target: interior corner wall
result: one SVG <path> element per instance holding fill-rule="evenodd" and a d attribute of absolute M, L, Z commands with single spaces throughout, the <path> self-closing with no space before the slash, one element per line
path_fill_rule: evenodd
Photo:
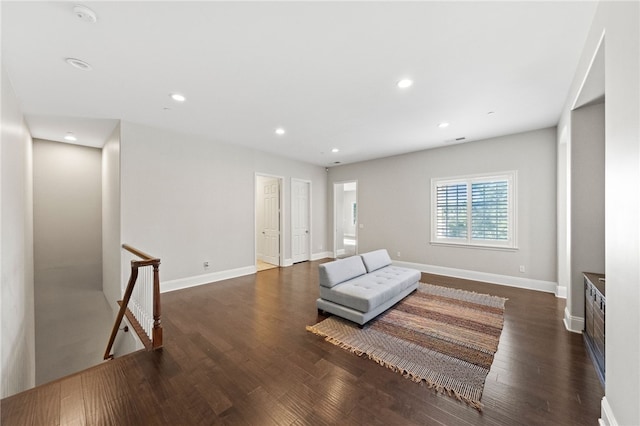
<path fill-rule="evenodd" d="M 247 148 L 219 142 L 207 138 L 147 126 L 129 122 L 121 122 L 121 219 L 122 241 L 161 258 L 160 278 L 165 290 L 167 281 L 185 280 L 202 281 L 219 272 L 255 269 L 255 174 L 266 174 L 285 177 L 281 196 L 284 201 L 284 220 L 285 262 L 291 259 L 291 177 L 312 181 L 312 254 L 321 252 L 326 245 L 326 173 L 323 167 L 292 160 Z M 210 261 L 210 266 L 205 272 L 202 261 Z"/>
<path fill-rule="evenodd" d="M 34 261 L 36 297 L 36 309 L 40 306 L 41 301 L 47 305 L 49 292 L 69 291 L 73 288 L 92 290 L 102 290 L 101 175 L 101 151 L 97 148 L 45 140 L 33 139 L 34 225 Z M 37 328 L 41 327 L 37 318 Z"/>
<path fill-rule="evenodd" d="M 557 163 L 557 259 L 558 266 L 557 267 L 558 287 L 566 291 L 571 288 L 570 284 L 571 276 L 571 266 L 570 261 L 571 257 L 570 248 L 570 243 L 571 239 L 569 222 L 570 210 L 570 201 L 569 203 L 570 189 L 569 187 L 571 179 L 570 174 L 569 129 L 566 124 L 558 128 Z M 571 295 L 567 293 L 568 304 Z"/>
<path fill-rule="evenodd" d="M 571 138 L 570 151 L 571 161 L 570 174 L 571 230 L 570 244 L 571 284 L 568 290 L 567 307 L 571 316 L 575 318 L 584 318 L 584 297 L 583 272 L 604 273 L 605 269 L 605 119 L 605 104 L 599 104 L 582 107 L 572 111 L 571 124 Z"/>
<path fill-rule="evenodd" d="M 118 309 L 117 300 L 121 299 L 121 245 L 120 206 L 120 126 L 118 124 L 102 148 L 102 287 L 103 291 L 108 302 L 114 311 L 114 316 Z"/>
<path fill-rule="evenodd" d="M 606 372 L 605 397 L 602 404 L 603 422 L 609 425 L 621 425 L 640 424 L 640 295 L 640 193 L 638 187 L 640 173 L 640 2 L 608 2 L 604 1 L 599 4 L 560 119 L 559 128 L 571 128 L 571 109 L 589 69 L 590 62 L 604 33 L 606 106 L 605 117 L 605 240 L 606 314 L 605 332 Z"/>
<path fill-rule="evenodd" d="M 35 329 L 34 306 L 33 221 L 32 140 L 8 76 L 2 66 L 1 85 L 2 89 L 0 169 L 0 274 L 1 278 L 0 361 L 0 399 L 35 386 Z"/>
<path fill-rule="evenodd" d="M 529 132 L 438 148 L 402 155 L 330 168 L 328 186 L 340 181 L 358 180 L 358 247 L 360 252 L 386 247 L 393 260 L 556 283 L 556 128 L 548 128 Z M 517 218 L 518 250 L 498 250 L 430 245 L 431 215 L 431 179 L 462 176 L 483 173 L 497 173 L 518 170 Z M 525 265 L 525 273 L 519 273 L 519 265 Z M 329 203 L 333 203 L 333 193 L 329 191 Z"/>

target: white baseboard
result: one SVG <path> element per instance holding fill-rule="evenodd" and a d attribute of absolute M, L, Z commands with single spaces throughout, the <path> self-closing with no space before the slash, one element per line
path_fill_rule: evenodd
<path fill-rule="evenodd" d="M 215 272 L 196 276 L 161 282 L 160 289 L 161 293 L 173 291 L 210 283 L 223 280 L 239 277 L 256 273 L 256 269 L 255 265 L 229 270 Z"/>
<path fill-rule="evenodd" d="M 617 426 L 620 424 L 616 420 L 610 405 L 609 404 L 606 396 L 602 398 L 601 407 L 601 417 L 599 420 L 599 426 Z"/>
<path fill-rule="evenodd" d="M 564 317 L 563 321 L 566 329 L 572 332 L 581 334 L 584 328 L 584 318 L 570 315 L 568 308 L 569 307 L 565 307 L 564 313 Z"/>
<path fill-rule="evenodd" d="M 310 260 L 313 261 L 328 258 L 333 258 L 333 254 L 332 252 L 326 251 L 327 252 L 312 253 Z"/>
<path fill-rule="evenodd" d="M 422 272 L 448 276 L 459 278 L 479 281 L 526 289 L 535 290 L 550 293 L 557 295 L 558 284 L 554 282 L 525 278 L 473 271 L 460 269 L 408 262 L 398 261 L 393 260 L 393 265 L 402 266 L 420 270 Z"/>
<path fill-rule="evenodd" d="M 555 293 L 556 297 L 566 299 L 567 297 L 567 287 L 558 285 L 557 284 Z"/>
<path fill-rule="evenodd" d="M 294 263 L 292 259 L 283 259 L 282 265 L 280 266 L 285 267 L 292 266 Z"/>

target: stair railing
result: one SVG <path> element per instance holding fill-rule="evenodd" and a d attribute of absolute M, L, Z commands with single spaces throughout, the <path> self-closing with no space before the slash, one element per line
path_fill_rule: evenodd
<path fill-rule="evenodd" d="M 112 329 L 108 344 L 104 356 L 104 360 L 113 358 L 111 351 L 122 320 L 125 315 L 147 350 L 154 350 L 162 347 L 163 341 L 162 327 L 160 318 L 161 312 L 159 270 L 160 260 L 126 244 L 122 244 L 123 249 L 137 256 L 141 260 L 131 260 L 131 273 L 122 300 L 118 301 L 120 308 Z"/>

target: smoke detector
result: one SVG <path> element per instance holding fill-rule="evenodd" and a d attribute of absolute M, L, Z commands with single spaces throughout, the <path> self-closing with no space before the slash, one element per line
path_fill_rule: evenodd
<path fill-rule="evenodd" d="M 95 12 L 87 7 L 82 5 L 75 5 L 73 9 L 74 15 L 81 20 L 86 22 L 93 23 L 97 22 L 97 16 Z"/>

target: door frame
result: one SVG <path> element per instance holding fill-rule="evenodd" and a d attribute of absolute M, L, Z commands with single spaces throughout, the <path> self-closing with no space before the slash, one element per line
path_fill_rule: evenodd
<path fill-rule="evenodd" d="M 358 254 L 359 238 L 359 216 L 360 212 L 359 203 L 359 185 L 357 179 L 350 179 L 352 180 L 337 181 L 333 182 L 333 227 L 332 231 L 333 237 L 333 257 L 338 259 L 337 248 L 337 222 L 338 214 L 337 210 L 336 197 L 337 185 L 342 185 L 350 183 L 355 183 L 356 187 L 356 204 L 357 208 L 356 213 L 356 217 L 355 236 L 356 240 L 355 247 L 355 253 Z M 341 214 L 341 220 L 343 217 Z"/>
<path fill-rule="evenodd" d="M 309 232 L 308 245 L 307 249 L 309 260 L 311 260 L 312 255 L 311 251 L 313 246 L 312 242 L 313 238 L 312 225 L 312 181 L 304 179 L 296 178 L 291 178 L 291 214 L 293 214 L 293 196 L 294 198 L 293 183 L 294 181 L 308 184 L 309 190 L 307 206 L 308 208 L 308 216 Z M 294 262 L 293 257 L 293 218 L 290 225 L 291 235 L 290 239 L 291 255 L 292 263 Z"/>
<path fill-rule="evenodd" d="M 284 266 L 284 244 L 286 236 L 284 203 L 285 195 L 284 177 L 267 173 L 255 172 L 254 175 L 254 195 L 253 199 L 254 207 L 254 254 L 254 266 L 257 267 L 258 258 L 257 257 L 258 247 L 257 228 L 257 215 L 258 179 L 260 177 L 278 180 L 279 194 L 279 219 L 278 223 L 279 229 L 279 242 L 278 246 L 279 250 L 278 257 L 278 266 Z"/>

